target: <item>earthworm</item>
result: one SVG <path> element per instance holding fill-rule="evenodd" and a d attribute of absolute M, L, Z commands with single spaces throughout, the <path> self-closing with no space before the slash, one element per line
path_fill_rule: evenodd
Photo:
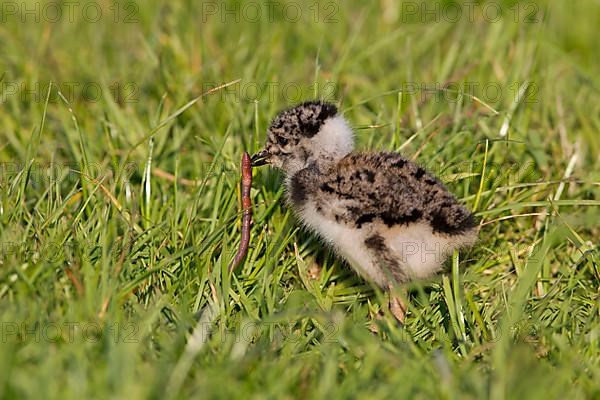
<path fill-rule="evenodd" d="M 241 182 L 242 218 L 242 227 L 240 243 L 239 247 L 235 256 L 229 267 L 229 272 L 235 270 L 239 265 L 247 254 L 249 246 L 252 217 L 252 206 L 250 194 L 252 183 L 252 170 L 251 159 L 248 153 L 244 152 L 242 156 L 241 167 L 241 173 L 242 177 Z"/>

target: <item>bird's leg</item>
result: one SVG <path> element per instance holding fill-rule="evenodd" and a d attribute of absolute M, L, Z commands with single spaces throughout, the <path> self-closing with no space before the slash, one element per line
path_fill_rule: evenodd
<path fill-rule="evenodd" d="M 366 248 L 370 251 L 374 262 L 381 270 L 386 277 L 387 283 L 386 287 L 389 298 L 389 310 L 402 325 L 407 311 L 407 306 L 403 299 L 406 298 L 406 290 L 402 289 L 401 284 L 407 282 L 408 278 L 401 262 L 392 252 L 385 242 L 384 238 L 380 235 L 375 234 L 366 238 L 364 243 Z"/>
<path fill-rule="evenodd" d="M 406 290 L 400 289 L 401 293 L 397 293 L 398 289 L 394 290 L 391 286 L 388 292 L 389 298 L 389 309 L 392 314 L 400 324 L 404 325 L 404 321 L 408 308 L 408 304 L 404 300 L 406 294 Z"/>
<path fill-rule="evenodd" d="M 407 294 L 406 290 L 398 287 L 390 285 L 386 291 L 386 295 L 388 298 L 388 310 L 394 317 L 402 328 L 404 324 L 404 320 L 408 309 L 408 303 L 405 299 Z M 369 328 L 373 333 L 377 333 L 378 329 L 376 324 L 372 324 Z M 381 309 L 375 319 L 380 320 L 384 314 Z"/>

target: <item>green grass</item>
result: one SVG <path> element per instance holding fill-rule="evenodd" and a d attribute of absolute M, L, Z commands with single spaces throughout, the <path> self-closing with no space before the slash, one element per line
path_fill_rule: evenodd
<path fill-rule="evenodd" d="M 501 2 L 503 17 L 493 22 L 482 17 L 482 8 L 453 22 L 442 19 L 423 21 L 392 1 L 323 3 L 315 22 L 314 5 L 304 4 L 299 22 L 281 16 L 282 6 L 254 21 L 248 8 L 237 23 L 217 4 L 217 15 L 191 2 L 146 2 L 138 10 L 123 2 L 116 23 L 110 1 L 98 1 L 104 18 L 94 23 L 81 17 L 82 2 L 72 22 L 66 16 L 54 23 L 3 14 L 0 26 L 0 251 L 0 398 L 230 398 L 355 397 L 378 398 L 600 398 L 600 330 L 598 249 L 600 190 L 600 69 L 598 65 L 600 8 L 597 2 L 556 2 Z M 275 171 L 256 169 L 252 193 L 255 214 L 249 255 L 235 275 L 225 273 L 240 238 L 239 162 L 242 151 L 259 150 L 270 118 L 282 108 L 314 96 L 337 102 L 355 128 L 359 149 L 400 150 L 440 176 L 483 221 L 478 245 L 449 259 L 446 275 L 410 286 L 410 312 L 402 329 L 386 311 L 385 297 L 358 278 L 312 235 L 301 230 L 282 200 L 281 177 Z M 155 168 L 198 183 L 175 182 L 153 172 Z M 189 104 L 209 88 L 228 82 L 235 83 Z M 125 16 L 133 11 L 136 22 L 124 23 Z M 537 7 L 537 21 L 525 18 Z M 206 309 L 199 322 L 194 313 Z"/>

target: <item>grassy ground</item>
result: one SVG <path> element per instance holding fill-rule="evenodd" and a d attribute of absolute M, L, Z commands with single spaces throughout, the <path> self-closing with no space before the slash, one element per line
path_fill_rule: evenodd
<path fill-rule="evenodd" d="M 115 397 L 132 398 L 247 397 L 488 398 L 600 398 L 600 332 L 598 247 L 600 191 L 600 71 L 598 67 L 600 12 L 599 2 L 499 2 L 463 7 L 460 18 L 451 2 L 379 2 L 267 3 L 170 2 L 131 3 L 104 1 L 78 3 L 60 17 L 42 1 L 3 2 L 0 26 L 0 244 L 0 398 Z M 271 170 L 256 170 L 252 194 L 255 210 L 250 252 L 241 270 L 229 278 L 225 270 L 240 240 L 239 162 L 242 151 L 259 149 L 270 117 L 282 107 L 315 97 L 336 101 L 355 126 L 358 148 L 400 150 L 439 175 L 483 221 L 478 245 L 449 259 L 446 275 L 411 287 L 411 307 L 404 329 L 385 310 L 385 297 L 356 277 L 311 235 L 299 229 L 290 211 L 281 204 L 281 177 Z M 229 81 L 231 85 L 198 99 L 203 92 Z M 193 315 L 202 308 L 207 310 L 198 322 Z"/>

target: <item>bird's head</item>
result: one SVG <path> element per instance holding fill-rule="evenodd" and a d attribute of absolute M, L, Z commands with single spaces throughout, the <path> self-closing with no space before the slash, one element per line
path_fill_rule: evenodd
<path fill-rule="evenodd" d="M 336 106 L 330 103 L 318 101 L 309 101 L 282 111 L 274 119 L 267 130 L 267 141 L 264 149 L 252 156 L 252 165 L 257 166 L 269 164 L 283 171 L 289 176 L 314 163 L 318 165 L 338 160 L 342 158 L 353 150 L 353 138 L 352 131 L 343 117 L 339 115 Z"/>

